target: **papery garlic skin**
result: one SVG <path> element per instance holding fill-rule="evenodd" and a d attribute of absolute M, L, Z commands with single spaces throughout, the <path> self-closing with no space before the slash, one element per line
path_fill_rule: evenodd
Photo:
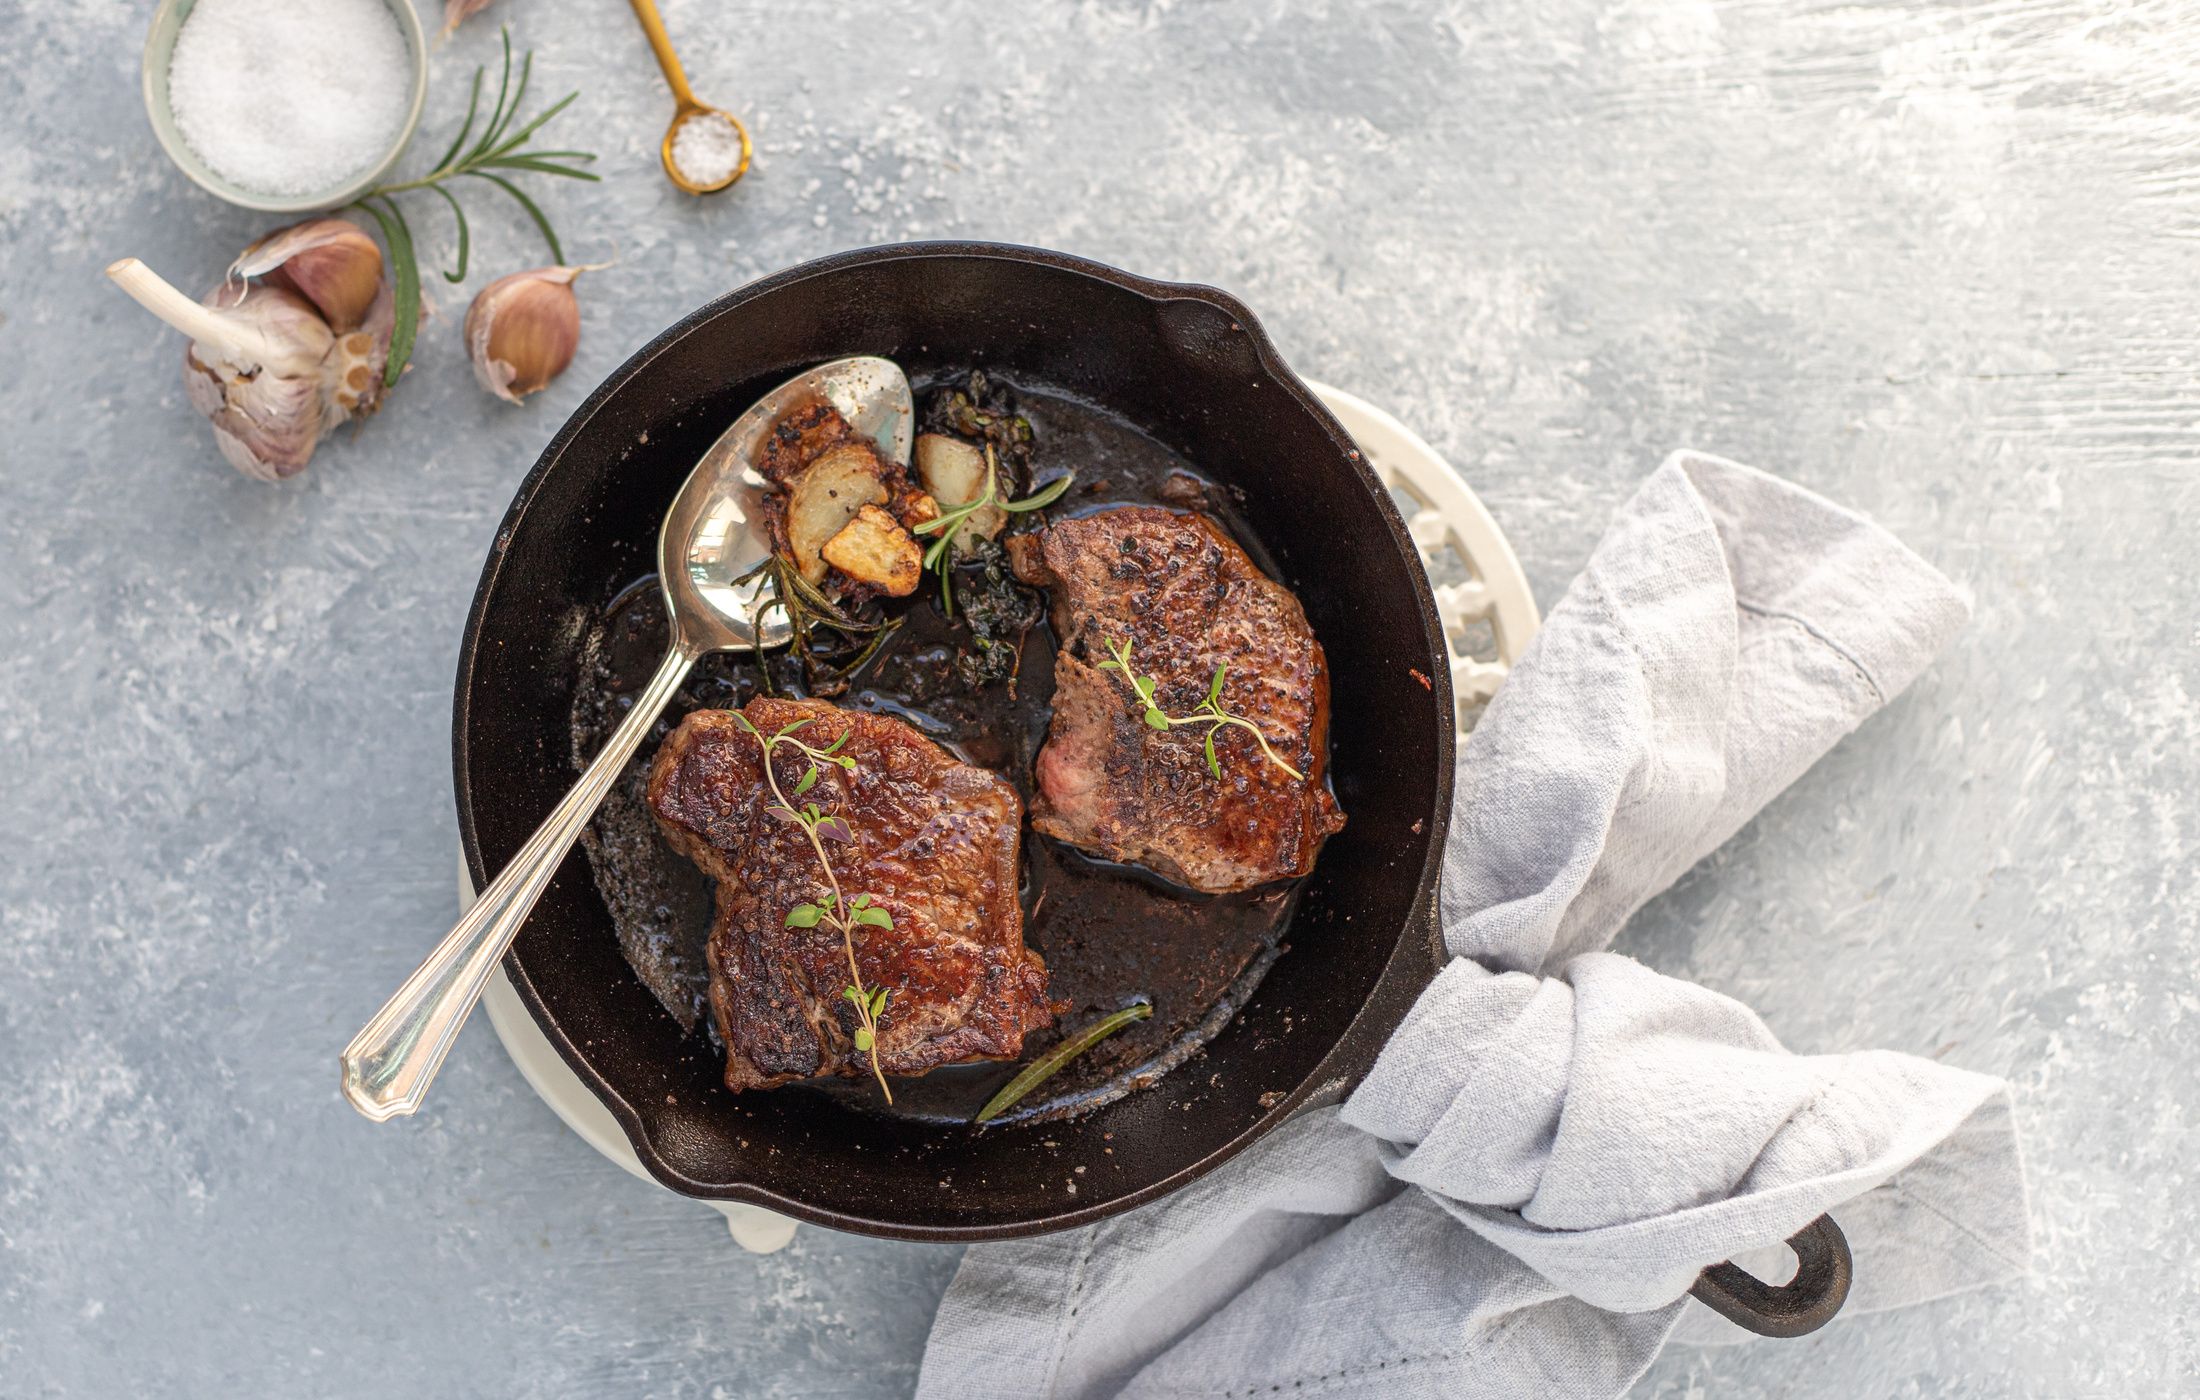
<path fill-rule="evenodd" d="M 284 374 L 237 357 L 230 347 L 212 340 L 194 340 L 185 352 L 185 384 L 192 405 L 209 420 L 223 457 L 245 475 L 268 482 L 286 478 L 304 469 L 324 431 L 334 426 L 318 370 L 337 340 L 312 304 L 294 292 L 272 286 L 226 284 L 209 295 L 202 304 L 252 322 L 264 332 L 294 342 L 305 362 L 296 373 Z"/>
<path fill-rule="evenodd" d="M 491 0 L 446 0 L 445 19 L 441 37 L 448 38 L 463 21 L 487 7 Z"/>
<path fill-rule="evenodd" d="M 526 395 L 539 391 L 567 368 L 577 350 L 580 328 L 579 306 L 571 284 L 588 266 L 551 266 L 515 273 L 490 284 L 474 299 L 465 318 L 464 336 L 476 376 L 484 390 L 515 405 Z"/>

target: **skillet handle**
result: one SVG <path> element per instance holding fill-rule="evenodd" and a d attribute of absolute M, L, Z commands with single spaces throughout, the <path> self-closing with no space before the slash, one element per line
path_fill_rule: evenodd
<path fill-rule="evenodd" d="M 1768 1285 L 1728 1261 L 1705 1268 L 1689 1293 L 1729 1320 L 1757 1335 L 1793 1339 L 1817 1330 L 1835 1317 L 1845 1301 L 1853 1279 L 1853 1262 L 1845 1236 L 1829 1216 L 1823 1214 L 1786 1242 L 1796 1254 L 1800 1265 L 1793 1279 L 1785 1285 Z"/>

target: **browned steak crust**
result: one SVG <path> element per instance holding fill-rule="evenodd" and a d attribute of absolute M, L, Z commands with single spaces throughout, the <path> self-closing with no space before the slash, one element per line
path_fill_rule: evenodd
<path fill-rule="evenodd" d="M 891 991 L 877 1039 L 885 1073 L 916 1076 L 946 1063 L 1019 1055 L 1024 1034 L 1051 1022 L 1043 961 L 1024 946 L 1018 893 L 1021 802 L 1012 785 L 984 770 L 963 764 L 899 720 L 816 702 L 758 698 L 741 712 L 767 736 L 802 718 L 814 719 L 799 737 L 820 749 L 848 734 L 840 753 L 856 760 L 855 773 L 828 765 L 803 799 L 843 815 L 855 839 L 826 845 L 847 897 L 866 894 L 892 915 L 893 927 L 858 926 L 857 955 L 866 985 Z M 787 910 L 819 899 L 827 889 L 814 853 L 798 826 L 769 814 L 760 743 L 726 710 L 692 713 L 664 743 L 652 769 L 647 800 L 667 838 L 717 882 L 717 915 L 708 944 L 711 1008 L 728 1052 L 725 1082 L 735 1092 L 825 1074 L 868 1075 L 870 1059 L 852 1044 L 858 1017 L 841 992 L 850 982 L 842 937 L 834 928 L 786 928 Z M 783 745 L 773 761 L 782 790 L 790 794 L 810 764 Z"/>
<path fill-rule="evenodd" d="M 1139 864 L 1194 890 L 1227 893 L 1310 872 L 1320 846 L 1345 820 L 1325 782 L 1329 698 L 1325 657 L 1294 594 L 1263 575 L 1239 546 L 1206 516 L 1147 507 L 1121 507 L 1062 522 L 1009 542 L 1018 577 L 1051 588 L 1058 650 L 1054 715 L 1037 763 L 1034 829 L 1106 858 Z M 1117 670 L 1101 669 L 1111 642 L 1129 642 L 1137 671 L 1158 677 L 1157 701 L 1169 716 L 1188 715 L 1203 701 L 1217 665 L 1227 662 L 1222 707 L 1257 723 L 1281 757 L 1306 776 L 1296 779 L 1266 759 L 1253 736 L 1232 726 L 1215 731 L 1221 778 L 1206 767 L 1200 727 L 1157 732 L 1146 725 L 1128 683 Z"/>

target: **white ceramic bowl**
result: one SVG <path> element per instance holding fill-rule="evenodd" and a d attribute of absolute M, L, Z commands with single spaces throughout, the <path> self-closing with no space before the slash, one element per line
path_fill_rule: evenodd
<path fill-rule="evenodd" d="M 143 98 L 158 142 L 176 166 L 198 185 L 228 202 L 250 209 L 279 213 L 302 213 L 344 206 L 381 180 L 401 155 L 417 129 L 423 109 L 427 80 L 427 50 L 423 27 L 409 0 L 384 0 L 404 35 L 410 61 L 410 94 L 406 117 L 388 150 L 374 164 L 326 190 L 302 195 L 268 195 L 240 187 L 212 170 L 184 141 L 169 106 L 168 75 L 175 37 L 197 0 L 161 0 L 154 14 L 142 58 Z"/>

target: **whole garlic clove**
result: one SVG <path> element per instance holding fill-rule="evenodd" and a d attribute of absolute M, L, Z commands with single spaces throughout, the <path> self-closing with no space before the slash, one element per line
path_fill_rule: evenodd
<path fill-rule="evenodd" d="M 341 219 L 321 217 L 278 229 L 249 246 L 229 268 L 231 278 L 263 278 L 296 291 L 316 306 L 331 329 L 341 334 L 363 326 L 378 297 L 386 295 L 382 253 L 374 239 L 358 226 Z"/>
<path fill-rule="evenodd" d="M 579 308 L 571 285 L 581 272 L 594 269 L 583 266 L 551 266 L 515 273 L 490 284 L 472 301 L 464 322 L 464 336 L 477 379 L 485 390 L 510 403 L 520 403 L 523 397 L 544 388 L 569 365 L 577 349 L 580 327 Z"/>

